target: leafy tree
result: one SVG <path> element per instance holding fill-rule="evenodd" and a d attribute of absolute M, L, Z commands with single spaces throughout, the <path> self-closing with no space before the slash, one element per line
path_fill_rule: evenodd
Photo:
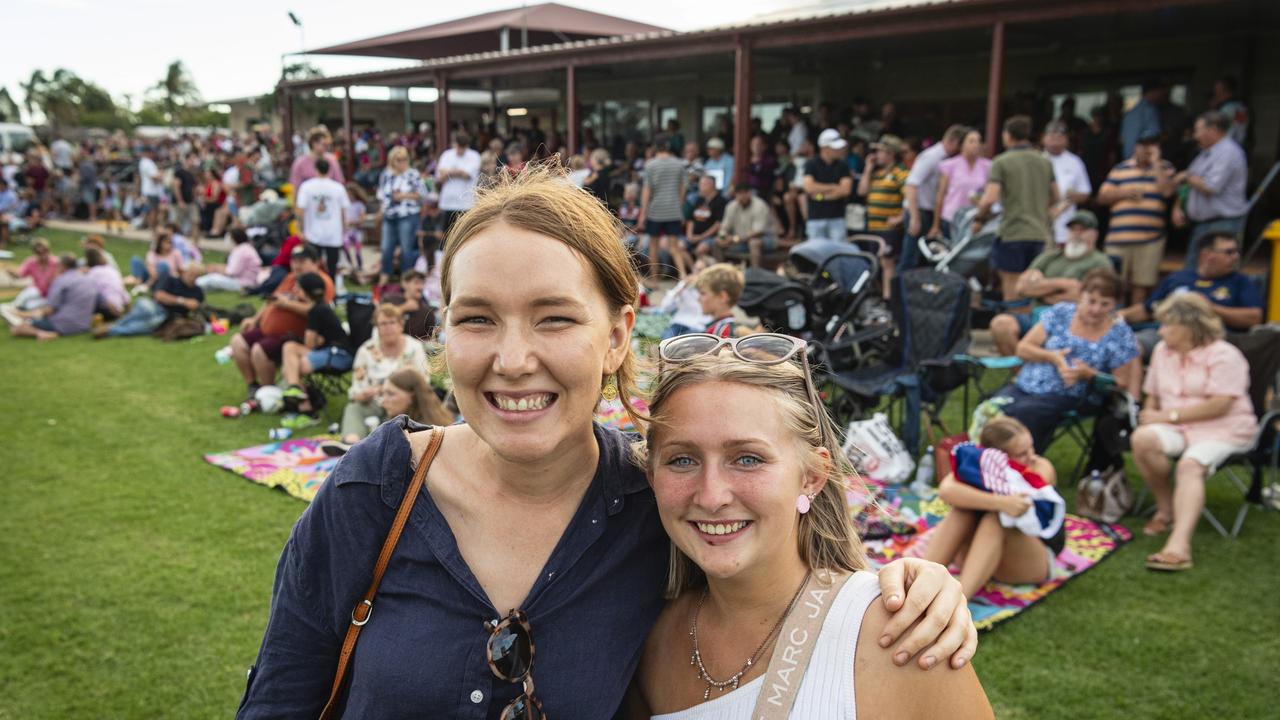
<path fill-rule="evenodd" d="M 9 122 L 21 122 L 19 105 L 13 99 L 10 94 L 7 87 L 0 87 L 0 121 Z"/>
<path fill-rule="evenodd" d="M 303 61 L 286 65 L 282 70 L 281 81 L 292 80 L 316 79 L 324 77 L 323 72 L 316 66 L 308 62 Z M 259 96 L 256 105 L 264 116 L 275 114 L 278 109 L 278 99 L 275 91 Z M 308 95 L 301 97 L 295 97 L 292 102 L 295 112 L 302 113 L 316 110 L 319 104 Z"/>
<path fill-rule="evenodd" d="M 42 115 L 53 131 L 57 132 L 64 128 L 79 125 L 99 125 L 107 127 L 122 127 L 128 123 L 125 115 L 103 88 L 64 68 L 58 68 L 50 75 L 46 75 L 39 69 L 33 71 L 28 81 L 20 84 L 24 93 L 24 104 L 29 115 L 33 118 Z"/>
<path fill-rule="evenodd" d="M 169 64 L 164 77 L 148 90 L 148 96 L 144 104 L 144 110 L 148 104 L 162 110 L 167 122 L 174 125 L 186 122 L 193 111 L 202 109 L 203 103 L 194 81 L 181 60 L 175 60 Z"/>

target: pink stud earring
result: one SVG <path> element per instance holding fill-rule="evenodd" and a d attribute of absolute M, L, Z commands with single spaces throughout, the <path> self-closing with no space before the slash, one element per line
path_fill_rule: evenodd
<path fill-rule="evenodd" d="M 796 500 L 796 509 L 801 515 L 808 513 L 811 508 L 811 503 L 816 494 L 800 494 Z"/>

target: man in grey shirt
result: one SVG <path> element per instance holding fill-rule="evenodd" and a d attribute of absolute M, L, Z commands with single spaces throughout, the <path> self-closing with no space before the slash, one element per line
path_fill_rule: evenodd
<path fill-rule="evenodd" d="M 684 163 L 672 154 L 668 137 L 661 134 L 655 141 L 656 156 L 644 165 L 644 186 L 642 192 L 640 213 L 636 224 L 644 231 L 638 243 L 637 250 L 644 252 L 648 258 L 648 270 L 644 282 L 649 287 L 656 286 L 660 253 L 665 251 L 671 252 L 679 249 L 673 245 L 681 238 L 683 222 L 683 203 L 687 177 Z"/>
<path fill-rule="evenodd" d="M 947 128 L 941 141 L 931 146 L 918 155 L 904 186 L 903 193 L 908 216 L 907 235 L 898 265 L 899 270 L 911 269 L 915 264 L 917 240 L 933 223 L 939 178 L 938 166 L 941 162 L 957 153 L 967 131 L 965 126 L 957 124 Z"/>
<path fill-rule="evenodd" d="M 1247 178 L 1247 160 L 1243 149 L 1228 136 L 1231 126 L 1231 119 L 1223 113 L 1209 110 L 1198 117 L 1194 126 L 1194 137 L 1202 149 L 1187 169 L 1174 177 L 1175 184 L 1189 186 L 1185 212 L 1175 204 L 1173 219 L 1175 226 L 1180 226 L 1189 221 L 1192 225 L 1185 269 L 1195 269 L 1201 239 L 1212 232 L 1227 232 L 1238 236 L 1243 231 L 1246 218 L 1247 202 L 1245 191 Z"/>

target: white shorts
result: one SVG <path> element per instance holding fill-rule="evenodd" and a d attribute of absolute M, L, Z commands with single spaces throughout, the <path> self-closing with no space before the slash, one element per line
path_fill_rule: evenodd
<path fill-rule="evenodd" d="M 1220 464 L 1233 455 L 1249 450 L 1248 446 L 1240 446 L 1220 441 L 1208 440 L 1198 442 L 1188 447 L 1185 435 L 1175 426 L 1167 424 L 1152 424 L 1151 428 L 1158 436 L 1163 452 L 1170 457 L 1185 457 L 1191 459 L 1212 470 L 1217 468 Z"/>

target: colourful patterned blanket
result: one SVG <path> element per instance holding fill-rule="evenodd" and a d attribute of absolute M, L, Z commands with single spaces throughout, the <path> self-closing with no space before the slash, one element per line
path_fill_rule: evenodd
<path fill-rule="evenodd" d="M 1049 580 L 1038 585 L 1012 585 L 991 581 L 970 601 L 969 608 L 978 630 L 987 630 L 1023 611 L 1073 578 L 1088 570 L 1132 538 L 1131 533 L 1122 526 L 1096 522 L 1069 514 L 1066 518 L 1066 546 L 1057 558 L 1057 565 Z M 922 497 L 914 494 L 907 487 L 870 484 L 864 489 L 853 489 L 849 495 L 851 505 L 860 508 L 856 521 L 865 538 L 866 551 L 877 568 L 899 557 L 919 557 L 927 545 L 928 536 L 950 509 L 933 491 Z"/>
<path fill-rule="evenodd" d="M 329 473 L 337 463 L 339 458 L 327 457 L 319 448 L 319 444 L 328 437 L 296 438 L 228 452 L 204 455 L 206 462 L 240 475 L 256 483 L 280 489 L 292 496 L 310 502 Z"/>
<path fill-rule="evenodd" d="M 326 456 L 318 447 L 330 435 L 305 438 L 296 438 L 227 452 L 204 455 L 205 461 L 265 486 L 279 488 L 292 496 L 310 502 L 339 459 Z M 596 417 L 602 424 L 627 431 L 636 429 L 619 401 L 602 403 Z M 643 399 L 632 397 L 633 406 L 642 413 L 648 411 Z"/>

